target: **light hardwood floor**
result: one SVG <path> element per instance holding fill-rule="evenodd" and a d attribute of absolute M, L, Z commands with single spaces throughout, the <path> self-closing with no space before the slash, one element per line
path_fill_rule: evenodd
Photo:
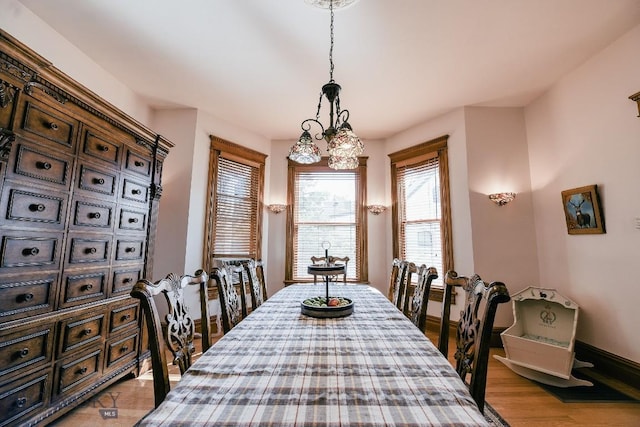
<path fill-rule="evenodd" d="M 492 357 L 488 373 L 487 400 L 512 427 L 527 426 L 553 427 L 566 426 L 621 426 L 636 427 L 640 426 L 640 403 L 564 403 L 548 393 L 534 382 L 519 376 Z M 90 401 L 75 409 L 52 425 L 59 426 L 93 426 L 130 427 L 153 408 L 153 382 L 150 373 L 137 378 L 129 378 L 114 385 Z M 613 382 L 617 387 L 623 388 L 640 399 L 640 390 L 634 390 L 619 383 Z M 432 341 L 437 342 L 437 335 L 429 331 L 427 335 Z M 492 349 L 492 354 L 504 355 L 503 349 Z M 450 344 L 450 353 L 453 353 L 454 343 Z M 179 380 L 179 374 L 174 374 L 175 381 Z"/>

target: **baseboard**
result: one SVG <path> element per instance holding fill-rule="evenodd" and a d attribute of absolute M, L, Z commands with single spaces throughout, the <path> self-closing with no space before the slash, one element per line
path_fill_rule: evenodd
<path fill-rule="evenodd" d="M 576 340 L 575 347 L 576 358 L 579 360 L 593 363 L 595 370 L 640 390 L 640 364 L 613 354 L 580 341 Z"/>

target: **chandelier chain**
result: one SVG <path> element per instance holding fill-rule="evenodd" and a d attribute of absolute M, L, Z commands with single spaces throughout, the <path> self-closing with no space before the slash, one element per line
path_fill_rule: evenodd
<path fill-rule="evenodd" d="M 333 59 L 334 37 L 334 17 L 333 4 L 333 0 L 330 0 L 330 50 L 329 54 L 330 68 L 330 82 L 333 82 L 333 76 L 334 66 Z"/>

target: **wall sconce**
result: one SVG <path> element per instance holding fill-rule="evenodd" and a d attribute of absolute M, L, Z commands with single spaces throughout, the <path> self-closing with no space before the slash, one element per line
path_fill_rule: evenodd
<path fill-rule="evenodd" d="M 386 206 L 380 205 L 368 205 L 367 208 L 373 215 L 378 215 L 386 210 Z"/>
<path fill-rule="evenodd" d="M 288 205 L 282 204 L 271 204 L 267 206 L 267 209 L 271 212 L 278 214 L 286 210 L 287 206 Z"/>
<path fill-rule="evenodd" d="M 629 96 L 630 97 L 628 98 L 637 103 L 638 109 L 638 117 L 640 117 L 640 92 L 636 93 L 636 94 Z"/>
<path fill-rule="evenodd" d="M 504 192 L 502 193 L 497 193 L 489 194 L 489 196 L 490 200 L 497 204 L 499 206 L 503 206 L 515 199 L 516 193 L 512 192 Z"/>

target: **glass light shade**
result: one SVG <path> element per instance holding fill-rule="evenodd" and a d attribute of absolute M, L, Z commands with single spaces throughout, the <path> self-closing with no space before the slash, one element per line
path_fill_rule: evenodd
<path fill-rule="evenodd" d="M 356 157 L 360 155 L 364 152 L 364 145 L 357 135 L 351 130 L 350 126 L 342 126 L 328 144 L 328 151 L 330 155 L 338 157 Z"/>
<path fill-rule="evenodd" d="M 331 155 L 328 161 L 328 166 L 333 169 L 340 170 L 345 170 L 354 169 L 358 167 L 359 161 L 357 157 L 347 157 Z"/>
<path fill-rule="evenodd" d="M 319 148 L 313 141 L 308 131 L 304 131 L 301 136 L 298 142 L 297 142 L 291 147 L 288 158 L 294 161 L 303 164 L 312 164 L 320 161 L 321 157 Z"/>

